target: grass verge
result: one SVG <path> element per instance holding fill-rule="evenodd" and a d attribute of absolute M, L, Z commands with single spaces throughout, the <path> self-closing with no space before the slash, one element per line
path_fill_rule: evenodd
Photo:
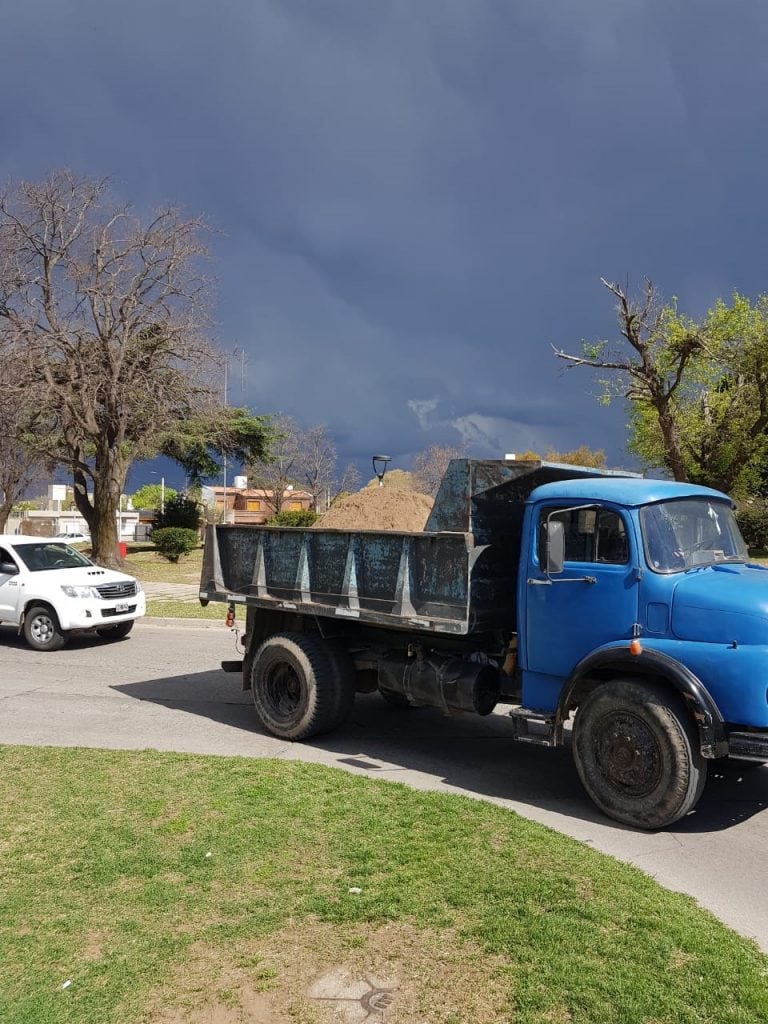
<path fill-rule="evenodd" d="M 197 601 L 191 602 L 176 600 L 147 600 L 146 613 L 150 617 L 164 617 L 215 620 L 219 620 L 223 623 L 226 616 L 227 605 L 220 602 L 213 602 L 206 607 L 202 607 Z"/>
<path fill-rule="evenodd" d="M 756 1024 L 768 1019 L 768 959 L 686 897 L 665 891 L 640 872 L 500 808 L 466 798 L 418 792 L 314 765 L 142 752 L 0 747 L 0 1020 L 23 1024 L 173 1024 L 203 1020 L 302 1023 L 347 1019 L 330 1001 L 312 998 L 329 968 L 349 977 L 387 978 L 395 990 L 386 1020 L 430 1024 L 650 1024 Z"/>

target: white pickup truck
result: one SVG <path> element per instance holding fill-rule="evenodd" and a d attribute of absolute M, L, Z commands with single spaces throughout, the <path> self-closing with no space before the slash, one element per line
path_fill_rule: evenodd
<path fill-rule="evenodd" d="M 140 583 L 129 575 L 99 567 L 63 540 L 0 534 L 0 622 L 18 626 L 30 647 L 40 651 L 53 651 L 61 648 L 73 632 L 91 632 L 103 638 L 116 639 L 127 636 L 137 619 L 145 614 L 145 598 Z"/>

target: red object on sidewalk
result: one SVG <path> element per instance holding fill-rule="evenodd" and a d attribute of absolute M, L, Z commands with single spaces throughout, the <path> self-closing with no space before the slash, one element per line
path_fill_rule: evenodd
<path fill-rule="evenodd" d="M 127 557 L 127 543 L 119 540 L 118 544 L 118 548 L 119 556 L 123 559 Z"/>

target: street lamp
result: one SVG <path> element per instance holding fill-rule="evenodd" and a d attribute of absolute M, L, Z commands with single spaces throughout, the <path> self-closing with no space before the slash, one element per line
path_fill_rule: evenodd
<path fill-rule="evenodd" d="M 387 464 L 392 461 L 390 456 L 386 455 L 373 455 L 372 460 L 373 470 L 379 481 L 379 486 L 383 487 L 383 479 L 387 468 Z"/>

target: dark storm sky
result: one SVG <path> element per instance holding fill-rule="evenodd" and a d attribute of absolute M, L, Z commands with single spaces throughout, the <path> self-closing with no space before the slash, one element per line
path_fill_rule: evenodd
<path fill-rule="evenodd" d="M 578 0 L 144 0 L 1 0 L 3 52 L 0 61 L 0 178 L 34 178 L 63 165 L 95 176 L 112 175 L 119 194 L 144 210 L 171 200 L 207 217 L 218 230 L 213 239 L 218 343 L 248 351 L 243 394 L 240 357 L 233 361 L 230 400 L 330 427 L 344 461 L 385 449 L 405 468 L 410 454 L 434 442 L 469 442 L 472 454 L 499 457 L 506 451 L 589 445 L 606 448 L 611 464 L 625 464 L 625 409 L 599 407 L 587 371 L 562 372 L 550 343 L 577 350 L 581 339 L 606 336 L 613 328 L 611 304 L 598 279 L 650 276 L 693 315 L 736 288 L 752 296 L 766 289 L 766 176 L 768 152 L 768 7 L 760 0 Z"/>

